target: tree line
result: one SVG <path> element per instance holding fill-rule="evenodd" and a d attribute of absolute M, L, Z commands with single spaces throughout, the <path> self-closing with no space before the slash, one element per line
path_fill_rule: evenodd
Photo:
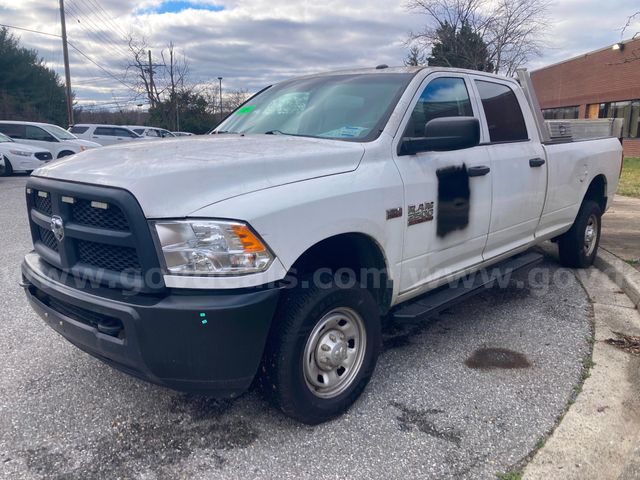
<path fill-rule="evenodd" d="M 124 78 L 133 76 L 134 103 L 149 107 L 132 106 L 130 101 L 118 107 L 115 101 L 111 107 L 83 106 L 74 101 L 74 118 L 76 123 L 141 124 L 196 133 L 206 133 L 226 116 L 250 97 L 248 90 L 227 90 L 220 99 L 219 82 L 197 83 L 191 81 L 186 56 L 178 54 L 172 41 L 148 63 L 148 46 L 144 39 L 138 40 L 131 38 L 129 42 L 130 63 L 124 66 L 122 74 Z M 55 71 L 47 67 L 36 50 L 23 47 L 17 37 L 2 26 L 0 30 L 0 118 L 7 119 L 53 123 L 64 127 L 68 126 L 64 83 Z"/>
<path fill-rule="evenodd" d="M 0 30 L 0 118 L 5 119 L 40 121 L 62 125 L 66 124 L 66 99 L 64 86 L 56 72 L 46 66 L 36 50 L 30 49 L 20 46 L 19 40 L 3 26 Z"/>

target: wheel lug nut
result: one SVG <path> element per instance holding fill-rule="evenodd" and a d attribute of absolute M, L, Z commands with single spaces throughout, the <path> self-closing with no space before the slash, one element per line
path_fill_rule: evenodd
<path fill-rule="evenodd" d="M 336 342 L 336 340 L 337 340 L 335 335 L 334 334 L 330 334 L 329 337 L 332 342 Z"/>

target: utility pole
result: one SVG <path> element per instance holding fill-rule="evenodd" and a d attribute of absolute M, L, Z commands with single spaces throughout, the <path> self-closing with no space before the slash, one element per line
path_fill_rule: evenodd
<path fill-rule="evenodd" d="M 223 118 L 222 105 L 222 82 L 223 78 L 221 75 L 219 78 L 218 76 L 219 84 L 219 103 L 220 117 L 220 121 L 221 123 Z"/>
<path fill-rule="evenodd" d="M 73 101 L 71 87 L 70 75 L 69 60 L 67 40 L 65 17 L 64 0 L 59 0 L 61 27 L 65 73 L 67 108 L 69 126 L 74 125 L 73 108 Z"/>
<path fill-rule="evenodd" d="M 151 103 L 153 108 L 154 104 L 153 95 L 154 90 L 153 71 L 153 67 L 151 50 L 149 48 L 148 52 L 149 68 L 150 88 L 151 95 L 152 99 Z"/>

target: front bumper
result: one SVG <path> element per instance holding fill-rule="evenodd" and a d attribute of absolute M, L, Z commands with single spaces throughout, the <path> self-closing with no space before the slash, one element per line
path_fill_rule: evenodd
<path fill-rule="evenodd" d="M 119 290 L 80 284 L 78 279 L 50 266 L 35 253 L 29 253 L 22 263 L 23 284 L 30 304 L 49 326 L 79 348 L 120 370 L 151 382 L 177 390 L 208 394 L 218 397 L 233 397 L 247 390 L 257 372 L 280 293 L 278 289 L 254 289 L 230 292 L 224 291 L 175 292 L 162 295 L 128 295 Z"/>

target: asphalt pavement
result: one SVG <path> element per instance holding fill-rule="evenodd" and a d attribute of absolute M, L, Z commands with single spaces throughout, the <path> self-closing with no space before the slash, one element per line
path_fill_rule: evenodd
<path fill-rule="evenodd" d="M 0 178 L 0 464 L 0 478 L 119 479 L 233 479 L 266 478 L 289 479 L 391 478 L 488 479 L 520 462 L 553 427 L 579 384 L 583 361 L 590 355 L 592 308 L 583 289 L 571 271 L 560 270 L 552 260 L 515 276 L 505 288 L 494 287 L 422 324 L 391 327 L 385 334 L 385 348 L 371 383 L 355 406 L 340 419 L 315 427 L 297 424 L 273 409 L 254 391 L 230 403 L 177 393 L 125 376 L 83 353 L 53 332 L 31 311 L 18 284 L 20 259 L 31 247 L 24 205 L 24 177 Z"/>

